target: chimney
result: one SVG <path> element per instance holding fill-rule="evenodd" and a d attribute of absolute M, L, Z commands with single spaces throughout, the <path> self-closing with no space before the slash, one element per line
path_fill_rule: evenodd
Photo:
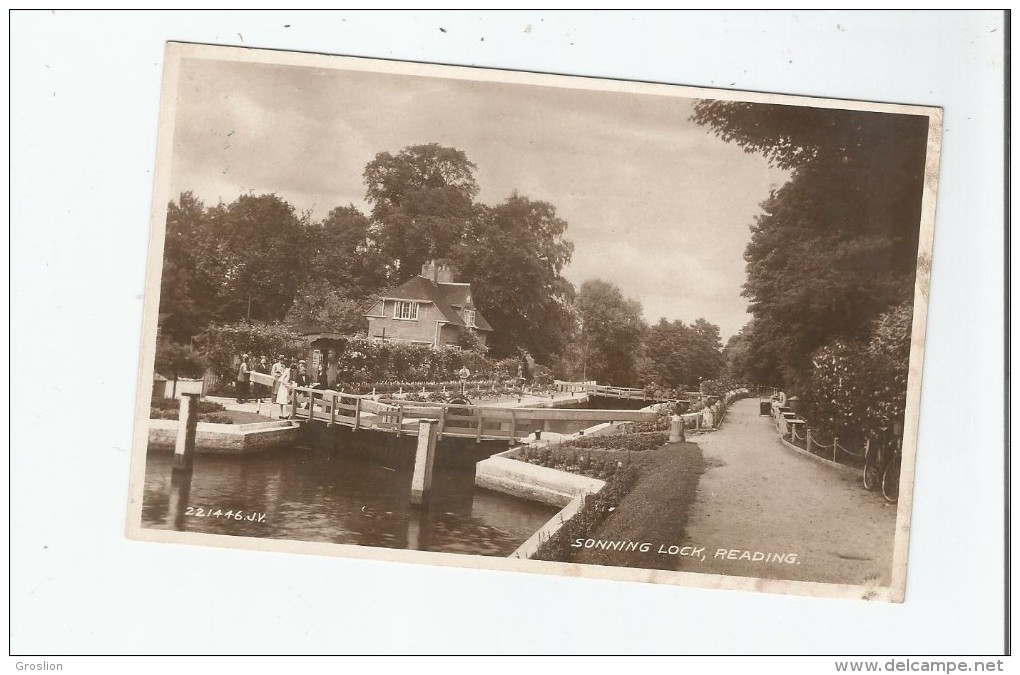
<path fill-rule="evenodd" d="M 454 268 L 448 263 L 439 263 L 437 268 L 435 281 L 438 283 L 454 283 L 455 272 Z"/>
<path fill-rule="evenodd" d="M 431 260 L 423 264 L 420 276 L 435 282 L 437 281 L 437 272 L 435 262 Z"/>

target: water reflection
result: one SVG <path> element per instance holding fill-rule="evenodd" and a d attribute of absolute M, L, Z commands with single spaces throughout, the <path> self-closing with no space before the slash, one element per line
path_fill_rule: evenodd
<path fill-rule="evenodd" d="M 312 448 L 295 447 L 260 456 L 241 458 L 196 456 L 190 484 L 171 476 L 171 453 L 150 452 L 147 459 L 142 518 L 145 527 L 234 535 L 500 556 L 507 556 L 556 513 L 554 508 L 475 488 L 473 469 L 436 469 L 429 509 L 416 509 L 409 504 L 411 468 L 390 469 L 363 459 Z"/>

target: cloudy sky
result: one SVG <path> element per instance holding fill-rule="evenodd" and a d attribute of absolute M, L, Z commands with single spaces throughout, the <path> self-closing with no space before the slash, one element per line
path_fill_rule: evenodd
<path fill-rule="evenodd" d="M 189 189 L 209 204 L 233 201 L 241 192 L 274 192 L 319 219 L 335 206 L 352 203 L 368 212 L 362 175 L 365 165 L 383 150 L 395 153 L 408 145 L 436 142 L 463 150 L 478 167 L 479 201 L 495 205 L 515 190 L 529 198 L 549 201 L 569 224 L 566 236 L 576 244 L 573 260 L 563 274 L 577 285 L 595 276 L 617 284 L 625 295 L 641 301 L 646 320 L 704 318 L 720 326 L 724 340 L 747 322 L 746 300 L 739 295 L 744 278 L 743 251 L 750 236 L 749 227 L 763 197 L 786 180 L 787 175 L 688 121 L 694 100 L 671 97 L 263 64 L 184 59 L 181 65 L 171 169 L 171 195 Z"/>

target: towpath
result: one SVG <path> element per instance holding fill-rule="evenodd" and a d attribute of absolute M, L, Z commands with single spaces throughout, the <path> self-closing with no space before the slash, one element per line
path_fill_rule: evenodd
<path fill-rule="evenodd" d="M 732 404 L 719 431 L 697 436 L 691 439 L 702 448 L 706 464 L 686 526 L 686 543 L 705 548 L 705 559 L 679 557 L 681 571 L 830 583 L 888 585 L 891 570 L 896 507 L 885 503 L 878 495 L 863 490 L 859 473 L 843 472 L 797 454 L 782 444 L 769 417 L 759 416 L 758 399 L 743 399 Z M 757 553 L 773 557 L 771 562 L 755 560 Z M 716 556 L 722 548 L 729 553 Z M 797 562 L 788 562 L 794 553 Z"/>

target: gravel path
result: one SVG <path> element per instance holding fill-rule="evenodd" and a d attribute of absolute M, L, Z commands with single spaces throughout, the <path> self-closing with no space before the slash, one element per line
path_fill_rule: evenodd
<path fill-rule="evenodd" d="M 889 585 L 891 571 L 896 508 L 862 487 L 859 473 L 848 474 L 794 453 L 781 443 L 769 417 L 758 417 L 758 399 L 743 399 L 732 404 L 719 431 L 694 437 L 704 454 L 706 469 L 698 484 L 697 497 L 687 522 L 687 543 L 704 548 L 705 560 L 681 556 L 679 569 L 683 571 L 764 578 L 850 584 Z"/>

